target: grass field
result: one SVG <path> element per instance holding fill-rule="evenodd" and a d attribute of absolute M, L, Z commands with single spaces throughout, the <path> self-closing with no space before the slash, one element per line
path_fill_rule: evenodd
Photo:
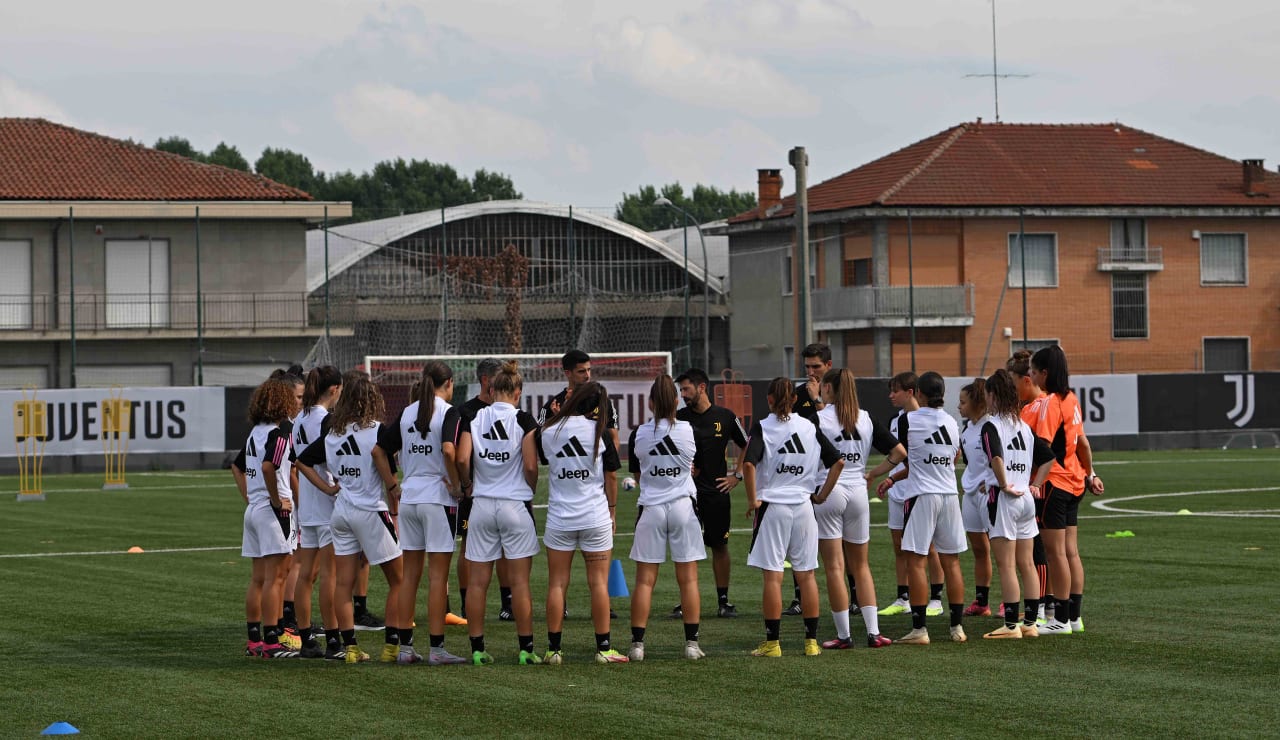
<path fill-rule="evenodd" d="M 1280 454 L 1273 450 L 1148 453 L 1103 456 L 1098 467 L 1109 493 L 1082 508 L 1080 542 L 1088 577 L 1084 607 L 1086 634 L 1015 642 L 979 639 L 997 620 L 968 619 L 968 644 L 945 643 L 946 617 L 931 618 L 932 646 L 864 650 L 860 618 L 853 625 L 858 649 L 804 658 L 800 618 L 784 620 L 782 660 L 753 659 L 746 654 L 762 637 L 759 573 L 745 567 L 748 534 L 735 533 L 732 598 L 743 615 L 739 620 L 706 619 L 701 630 L 707 661 L 683 661 L 680 623 L 661 617 L 678 599 L 670 565 L 662 568 L 644 664 L 594 665 L 584 572 L 576 562 L 565 631 L 566 665 L 522 668 L 516 664 L 512 625 L 496 621 L 496 585 L 490 596 L 489 646 L 498 663 L 486 668 L 331 664 L 325 661 L 266 661 L 244 658 L 243 595 L 250 565 L 239 557 L 242 505 L 227 472 L 134 474 L 128 491 L 101 492 L 99 476 L 50 476 L 47 501 L 16 503 L 8 492 L 0 500 L 0 561 L 5 641 L 0 736 L 30 737 L 57 720 L 97 737 L 478 736 L 1000 736 L 1274 736 L 1280 733 L 1280 710 L 1273 683 L 1280 674 L 1280 484 Z M 894 586 L 887 529 L 873 528 L 873 568 L 883 606 Z M 545 560 L 534 562 L 535 637 L 544 649 Z M 628 553 L 633 516 L 621 515 L 616 551 L 634 582 Z M 629 642 L 628 602 L 615 598 L 614 642 Z M 882 619 L 882 632 L 894 638 L 909 630 L 909 615 Z M 704 610 L 715 601 L 708 564 L 701 572 Z M 448 645 L 466 651 L 465 628 L 449 628 Z M 385 589 L 375 571 L 369 603 L 380 609 Z M 824 596 L 820 638 L 834 635 Z M 361 633 L 366 649 L 379 646 L 381 633 Z M 1134 538 L 1106 538 L 1115 530 L 1133 530 Z M 17 491 L 13 478 L 0 480 L 0 491 Z M 884 507 L 872 505 L 875 522 L 884 524 Z"/>

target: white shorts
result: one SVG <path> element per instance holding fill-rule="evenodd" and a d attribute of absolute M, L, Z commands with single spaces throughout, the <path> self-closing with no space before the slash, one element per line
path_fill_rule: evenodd
<path fill-rule="evenodd" d="M 585 553 L 594 553 L 611 551 L 613 547 L 613 531 L 612 523 L 600 526 L 578 530 L 563 530 L 546 527 L 544 533 L 543 542 L 547 549 L 561 551 L 571 551 L 580 550 Z"/>
<path fill-rule="evenodd" d="M 865 488 L 857 488 L 841 482 L 834 487 L 829 497 L 821 504 L 815 504 L 814 509 L 817 522 L 819 539 L 828 540 L 842 539 L 853 544 L 864 544 L 870 541 L 869 500 Z"/>
<path fill-rule="evenodd" d="M 259 504 L 246 508 L 243 519 L 242 557 L 257 558 L 291 553 L 293 549 L 292 534 L 292 517 L 283 521 L 277 516 L 269 504 Z"/>
<path fill-rule="evenodd" d="M 376 565 L 393 560 L 401 555 L 395 524 L 387 511 L 373 511 L 357 508 L 339 497 L 330 523 L 335 556 L 349 556 L 363 552 L 370 565 Z"/>
<path fill-rule="evenodd" d="M 988 498 L 984 491 L 985 485 L 978 491 L 964 493 L 961 503 L 963 525 L 966 532 L 971 533 L 986 533 L 990 528 L 990 522 L 987 505 Z"/>
<path fill-rule="evenodd" d="M 1039 530 L 1035 521 L 1035 502 L 1029 493 L 1017 497 L 1000 491 L 997 498 L 997 506 L 994 520 L 991 524 L 989 536 L 993 538 L 999 537 L 1011 540 L 1031 540 L 1037 535 Z"/>
<path fill-rule="evenodd" d="M 633 561 L 657 564 L 665 562 L 669 544 L 672 561 L 678 563 L 695 562 L 706 558 L 706 547 L 703 541 L 700 524 L 691 497 L 682 497 L 666 503 L 640 507 L 630 557 Z"/>
<path fill-rule="evenodd" d="M 322 525 L 300 525 L 299 540 L 299 547 L 305 549 L 319 549 L 334 544 L 329 523 Z"/>
<path fill-rule="evenodd" d="M 793 570 L 799 572 L 816 570 L 818 562 L 818 531 L 812 503 L 807 502 L 792 504 L 762 503 L 756 514 L 755 525 L 747 563 L 752 567 L 770 571 L 784 571 L 784 561 L 790 561 Z"/>
<path fill-rule="evenodd" d="M 891 497 L 888 500 L 888 529 L 901 532 L 904 528 L 904 502 L 894 501 Z"/>
<path fill-rule="evenodd" d="M 492 562 L 504 557 L 510 559 L 532 557 L 540 551 L 531 502 L 487 497 L 475 497 L 468 522 L 465 555 L 468 560 L 475 562 Z"/>
<path fill-rule="evenodd" d="M 455 519 L 446 506 L 440 504 L 426 503 L 401 504 L 398 520 L 402 550 L 424 551 L 434 553 L 453 553 L 455 549 Z"/>
<path fill-rule="evenodd" d="M 903 508 L 906 521 L 901 544 L 902 551 L 926 556 L 932 543 L 940 554 L 957 554 L 968 550 L 958 498 L 955 494 L 921 494 L 909 500 Z"/>

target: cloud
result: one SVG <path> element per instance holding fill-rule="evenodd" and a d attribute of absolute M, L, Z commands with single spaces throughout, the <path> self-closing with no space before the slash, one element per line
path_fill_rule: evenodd
<path fill-rule="evenodd" d="M 649 166 L 662 181 L 674 180 L 691 185 L 695 183 L 712 184 L 722 188 L 754 189 L 756 167 L 785 166 L 787 149 L 769 133 L 741 119 L 735 119 L 726 126 L 701 133 L 690 133 L 678 130 L 641 134 L 641 147 Z"/>
<path fill-rule="evenodd" d="M 437 92 L 422 94 L 387 84 L 362 84 L 335 96 L 333 102 L 335 119 L 348 135 L 378 157 L 424 157 L 457 165 L 494 167 L 494 160 L 535 160 L 547 158 L 551 149 L 550 136 L 536 121 L 484 104 L 453 100 Z"/>
<path fill-rule="evenodd" d="M 651 93 L 666 96 L 684 103 L 770 117 L 800 117 L 815 114 L 820 106 L 818 98 L 793 83 L 771 67 L 758 59 L 729 53 L 702 46 L 683 37 L 664 25 L 643 26 L 635 20 L 627 19 L 610 32 L 601 33 L 597 38 L 597 53 L 593 69 L 597 82 L 607 83 L 600 72 L 609 70 Z"/>
<path fill-rule="evenodd" d="M 576 174 L 584 174 L 590 172 L 592 168 L 592 160 L 589 152 L 586 147 L 577 142 L 571 141 L 565 145 L 565 154 L 571 170 Z"/>
<path fill-rule="evenodd" d="M 0 116 L 13 117 L 39 117 L 66 124 L 71 123 L 71 118 L 64 109 L 51 99 L 37 92 L 22 88 L 16 80 L 0 74 Z"/>

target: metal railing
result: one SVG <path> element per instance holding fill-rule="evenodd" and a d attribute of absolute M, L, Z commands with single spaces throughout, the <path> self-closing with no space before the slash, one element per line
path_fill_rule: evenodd
<path fill-rule="evenodd" d="M 1129 248 L 1098 247 L 1098 270 L 1128 270 L 1159 269 L 1163 267 L 1163 247 Z"/>
<path fill-rule="evenodd" d="M 148 330 L 196 330 L 198 326 L 197 293 L 174 293 L 166 295 L 78 293 L 74 297 L 76 330 L 86 332 Z M 207 293 L 200 297 L 204 330 L 237 330 L 250 332 L 260 330 L 300 329 L 309 327 L 306 293 Z M 0 330 L 54 331 L 71 329 L 71 295 L 34 294 L 30 295 L 0 295 Z"/>
<path fill-rule="evenodd" d="M 814 321 L 836 321 L 847 320 L 895 323 L 911 320 L 972 321 L 974 314 L 974 289 L 972 284 L 945 286 L 916 286 L 913 290 L 906 286 L 864 286 L 815 289 L 811 298 Z"/>

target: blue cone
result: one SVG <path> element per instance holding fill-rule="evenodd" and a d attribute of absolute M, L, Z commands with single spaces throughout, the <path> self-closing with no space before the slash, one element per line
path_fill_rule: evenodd
<path fill-rule="evenodd" d="M 608 582 L 608 593 L 611 598 L 616 597 L 629 597 L 629 592 L 621 560 L 615 558 L 611 564 Z"/>
<path fill-rule="evenodd" d="M 66 722 L 55 722 L 42 731 L 40 735 L 60 735 L 79 734 L 79 730 L 72 725 Z"/>

